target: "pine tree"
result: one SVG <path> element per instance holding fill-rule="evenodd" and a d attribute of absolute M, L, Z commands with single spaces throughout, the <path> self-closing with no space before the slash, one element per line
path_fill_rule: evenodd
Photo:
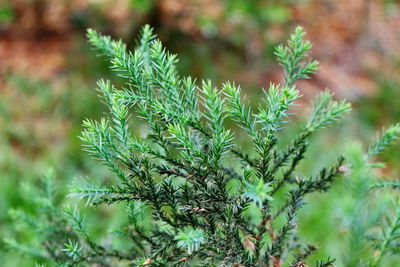
<path fill-rule="evenodd" d="M 26 194 L 35 197 L 34 205 L 40 210 L 38 218 L 33 218 L 19 211 L 12 211 L 13 218 L 32 227 L 38 227 L 39 248 L 19 243 L 13 239 L 4 240 L 8 247 L 30 255 L 40 262 L 63 266 L 164 266 L 305 266 L 308 256 L 315 252 L 316 247 L 306 243 L 297 236 L 297 213 L 305 204 L 305 197 L 311 193 L 328 191 L 336 177 L 343 175 L 346 164 L 342 155 L 330 166 L 321 169 L 315 177 L 303 177 L 295 171 L 305 157 L 311 136 L 319 129 L 327 127 L 341 120 L 351 109 L 349 102 L 333 100 L 332 94 L 326 91 L 316 97 L 309 120 L 287 147 L 282 149 L 277 146 L 279 134 L 287 123 L 297 100 L 301 95 L 295 83 L 300 79 L 307 79 L 317 70 L 318 62 L 309 58 L 311 43 L 303 39 L 305 34 L 301 27 L 296 28 L 286 45 L 277 46 L 275 53 L 284 72 L 284 78 L 280 84 L 271 83 L 257 109 L 253 110 L 242 96 L 240 86 L 227 81 L 220 90 L 209 80 L 198 82 L 191 77 L 181 77 L 176 70 L 177 56 L 166 51 L 149 26 L 143 26 L 136 50 L 130 52 L 122 42 L 88 29 L 87 35 L 91 44 L 110 61 L 111 68 L 126 81 L 124 88 L 118 89 L 109 81 L 98 81 L 98 89 L 108 109 L 108 116 L 98 121 L 85 120 L 80 138 L 84 144 L 84 149 L 115 175 L 115 183 L 103 185 L 94 178 L 73 187 L 70 195 L 84 200 L 92 206 L 123 204 L 126 208 L 127 223 L 113 237 L 124 238 L 130 244 L 121 250 L 108 245 L 95 242 L 89 234 L 84 220 L 77 208 L 65 207 L 61 209 L 53 200 L 52 175 L 47 175 L 42 190 Z M 375 239 L 379 252 L 372 262 L 377 266 L 388 252 L 397 252 L 400 221 L 398 216 L 390 219 L 380 242 Z M 367 153 L 361 152 L 362 158 L 374 156 L 400 135 L 400 126 L 396 125 L 390 128 L 380 140 Z M 238 142 L 235 130 L 227 128 L 227 121 L 234 122 L 245 131 L 252 145 L 246 154 Z M 140 122 L 131 119 L 131 113 L 147 125 L 149 132 L 144 138 L 134 135 L 131 129 Z M 394 180 L 374 181 L 365 188 L 365 192 L 385 187 L 399 187 Z M 318 261 L 317 266 L 333 266 L 334 259 Z M 258 214 L 257 221 L 249 220 L 246 215 L 250 210 Z M 361 161 L 360 170 L 369 163 Z M 350 232 L 350 236 L 359 237 L 359 233 Z M 357 177 L 357 165 L 350 161 L 355 167 Z"/>

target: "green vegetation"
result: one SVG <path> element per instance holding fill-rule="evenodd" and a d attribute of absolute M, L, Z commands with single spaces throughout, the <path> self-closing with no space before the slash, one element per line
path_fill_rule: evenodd
<path fill-rule="evenodd" d="M 311 43 L 303 39 L 305 32 L 298 26 L 285 46 L 277 46 L 275 53 L 284 71 L 284 78 L 279 85 L 271 83 L 257 109 L 250 107 L 241 94 L 240 86 L 227 81 L 219 91 L 209 79 L 198 83 L 194 78 L 179 76 L 176 67 L 178 57 L 166 51 L 149 26 L 144 26 L 137 47 L 133 52 L 128 51 L 123 43 L 89 29 L 88 34 L 89 42 L 102 54 L 108 58 L 112 69 L 127 82 L 119 90 L 109 81 L 98 81 L 98 89 L 108 109 L 107 116 L 97 121 L 85 119 L 80 137 L 84 144 L 84 150 L 108 168 L 113 178 L 100 179 L 94 176 L 89 179 L 78 179 L 71 188 L 72 200 L 82 199 L 92 207 L 83 210 L 110 206 L 118 224 L 105 234 L 93 220 L 86 222 L 77 204 L 67 205 L 54 188 L 54 172 L 46 172 L 41 187 L 25 186 L 23 195 L 36 211 L 30 213 L 17 208 L 10 212 L 22 234 L 35 229 L 29 244 L 11 236 L 3 241 L 10 251 L 17 251 L 34 259 L 40 264 L 67 266 L 127 266 L 303 266 L 307 264 L 315 266 L 332 266 L 335 261 L 344 266 L 380 266 L 399 259 L 400 216 L 398 187 L 400 179 L 380 178 L 379 171 L 385 164 L 374 162 L 376 156 L 400 136 L 400 125 L 392 125 L 365 151 L 359 143 L 352 143 L 342 156 L 339 150 L 335 151 L 336 160 L 311 175 L 301 170 L 303 162 L 312 164 L 318 160 L 317 155 L 306 156 L 318 129 L 330 127 L 350 111 L 350 104 L 344 101 L 334 101 L 331 92 L 322 92 L 314 100 L 309 118 L 286 146 L 279 145 L 283 128 L 294 131 L 287 123 L 301 94 L 295 82 L 307 78 L 317 69 L 318 63 L 309 59 Z M 325 212 L 340 214 L 338 225 L 324 231 L 341 239 L 337 241 L 342 249 L 331 255 L 326 248 L 310 243 L 312 232 L 305 232 L 301 212 L 314 211 L 313 202 L 330 196 L 315 193 L 330 192 L 333 185 L 337 187 L 332 193 L 335 205 Z M 242 130 L 247 133 L 246 149 L 238 137 Z M 316 149 L 323 154 L 327 148 L 321 145 Z M 316 219 L 324 220 L 319 212 Z"/>

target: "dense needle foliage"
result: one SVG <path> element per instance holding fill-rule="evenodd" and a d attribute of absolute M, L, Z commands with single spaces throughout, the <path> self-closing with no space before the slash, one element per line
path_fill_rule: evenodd
<path fill-rule="evenodd" d="M 125 239 L 125 248 L 114 247 L 108 242 L 95 242 L 88 233 L 86 224 L 76 208 L 66 207 L 59 209 L 54 197 L 51 172 L 45 176 L 43 190 L 26 192 L 40 212 L 38 219 L 17 210 L 11 212 L 16 220 L 38 230 L 38 247 L 19 243 L 13 239 L 5 239 L 7 246 L 37 258 L 38 262 L 67 266 L 201 266 L 306 266 L 307 258 L 318 249 L 297 236 L 298 210 L 305 205 L 305 197 L 310 193 L 328 191 L 337 177 L 347 175 L 349 200 L 343 210 L 351 220 L 343 222 L 347 233 L 345 242 L 349 249 L 341 260 L 348 266 L 378 266 L 386 255 L 399 252 L 400 214 L 398 206 L 385 203 L 389 209 L 395 209 L 396 214 L 382 210 L 379 215 L 373 214 L 374 206 L 368 195 L 385 188 L 398 188 L 400 183 L 395 179 L 377 179 L 371 170 L 383 164 L 371 164 L 373 158 L 400 135 L 400 125 L 391 126 L 365 153 L 358 144 L 349 148 L 347 162 L 343 156 L 313 177 L 306 177 L 297 171 L 300 162 L 305 158 L 310 138 L 318 129 L 327 127 L 341 119 L 350 109 L 350 103 L 334 101 L 327 90 L 316 97 L 309 120 L 288 146 L 282 149 L 277 146 L 279 133 L 288 120 L 296 101 L 301 95 L 296 86 L 296 80 L 307 79 L 317 69 L 318 63 L 308 58 L 312 43 L 303 40 L 304 32 L 298 26 L 286 45 L 276 47 L 276 56 L 285 73 L 281 84 L 271 84 L 264 94 L 257 110 L 252 110 L 243 98 L 239 85 L 227 82 L 219 90 L 208 80 L 198 82 L 190 77 L 180 77 L 176 70 L 177 56 L 166 51 L 149 26 L 144 26 L 136 50 L 130 53 L 121 41 L 115 41 L 92 30 L 88 31 L 89 42 L 111 62 L 111 68 L 127 81 L 123 89 L 116 89 L 110 81 L 99 80 L 98 88 L 110 113 L 100 121 L 84 120 L 81 137 L 86 151 L 110 169 L 117 179 L 114 184 L 100 185 L 100 181 L 86 182 L 73 186 L 71 196 L 85 199 L 91 206 L 125 204 L 127 221 L 122 228 L 114 231 L 112 237 Z M 234 122 L 246 132 L 252 144 L 251 149 L 243 149 L 235 139 L 237 127 L 228 128 Z M 130 119 L 132 113 L 146 123 L 142 136 L 132 134 L 132 127 L 140 124 Z M 329 258 L 316 262 L 316 266 L 333 266 L 334 258 Z M 368 245 L 376 252 L 372 255 L 364 256 Z M 380 224 L 383 230 L 381 235 L 374 230 Z M 256 214 L 256 219 L 249 219 L 248 213 Z"/>

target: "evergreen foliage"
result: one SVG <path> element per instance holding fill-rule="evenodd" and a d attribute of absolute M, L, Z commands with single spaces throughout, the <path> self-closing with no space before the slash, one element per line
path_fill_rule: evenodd
<path fill-rule="evenodd" d="M 299 134 L 287 147 L 282 149 L 277 146 L 279 133 L 288 121 L 296 101 L 301 95 L 296 86 L 296 80 L 308 78 L 317 69 L 318 63 L 309 59 L 311 43 L 302 39 L 305 32 L 298 26 L 286 46 L 277 46 L 276 54 L 284 72 L 284 79 L 281 84 L 271 84 L 264 94 L 264 99 L 256 110 L 251 109 L 242 97 L 239 85 L 227 82 L 220 91 L 208 79 L 199 83 L 191 77 L 181 78 L 176 70 L 177 56 L 166 51 L 149 26 L 144 26 L 137 47 L 133 52 L 128 51 L 123 43 L 89 29 L 87 35 L 91 44 L 110 61 L 112 69 L 127 81 L 124 88 L 118 90 L 109 81 L 99 80 L 98 88 L 109 111 L 106 117 L 99 121 L 85 120 L 83 124 L 84 129 L 80 137 L 87 152 L 110 170 L 117 178 L 113 184 L 103 185 L 99 181 L 85 182 L 73 186 L 70 196 L 85 199 L 91 206 L 122 204 L 126 207 L 127 223 L 116 232 L 129 243 L 123 250 L 95 240 L 90 237 L 84 220 L 77 208 L 65 207 L 60 210 L 54 199 L 51 173 L 46 176 L 43 190 L 29 193 L 40 215 L 37 219 L 19 211 L 11 212 L 16 221 L 38 229 L 38 249 L 18 243 L 13 239 L 4 240 L 8 247 L 34 257 L 41 263 L 63 266 L 114 266 L 120 264 L 139 266 L 305 266 L 307 259 L 317 248 L 308 244 L 297 235 L 297 213 L 305 204 L 305 197 L 311 193 L 328 191 L 337 177 L 346 174 L 346 165 L 351 168 L 349 194 L 355 197 L 346 209 L 354 220 L 347 222 L 349 254 L 344 256 L 346 266 L 379 265 L 385 255 L 399 252 L 400 216 L 397 207 L 395 217 L 388 212 L 382 227 L 382 234 L 372 238 L 368 230 L 381 222 L 367 212 L 373 206 L 365 196 L 377 190 L 399 187 L 396 180 L 365 179 L 374 167 L 369 161 L 397 138 L 400 134 L 400 125 L 393 126 L 365 153 L 356 146 L 348 153 L 348 163 L 342 155 L 330 166 L 321 169 L 315 177 L 304 177 L 296 171 L 307 150 L 310 138 L 316 130 L 327 127 L 340 120 L 350 111 L 350 103 L 334 101 L 330 92 L 322 92 L 315 100 L 310 118 Z M 227 121 L 232 121 L 245 130 L 252 143 L 250 154 L 245 153 L 236 140 L 235 130 L 227 128 Z M 134 135 L 131 128 L 139 122 L 130 118 L 132 112 L 147 124 L 148 132 L 144 138 Z M 360 260 L 366 243 L 377 251 L 371 259 Z M 316 262 L 315 266 L 333 266 L 335 260 L 328 258 Z M 256 221 L 247 219 L 246 213 L 256 210 L 259 216 Z"/>

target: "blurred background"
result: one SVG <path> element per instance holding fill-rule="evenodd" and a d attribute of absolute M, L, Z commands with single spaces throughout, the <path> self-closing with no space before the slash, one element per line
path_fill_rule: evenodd
<path fill-rule="evenodd" d="M 274 47 L 285 40 L 297 24 L 303 26 L 314 46 L 312 56 L 320 62 L 320 68 L 312 80 L 300 82 L 299 87 L 304 97 L 301 101 L 299 121 L 308 113 L 311 97 L 328 87 L 339 99 L 346 98 L 354 104 L 354 110 L 345 123 L 329 131 L 323 131 L 317 138 L 308 156 L 314 160 L 302 168 L 312 172 L 319 169 L 323 163 L 331 162 L 346 141 L 358 139 L 368 142 L 383 126 L 400 121 L 400 2 L 392 0 L 165 0 L 0 0 L 0 237 L 13 235 L 14 230 L 7 212 L 11 208 L 22 207 L 29 210 L 30 203 L 22 198 L 20 188 L 23 183 L 35 183 L 49 167 L 54 167 L 61 196 L 65 194 L 74 177 L 92 176 L 102 179 L 107 176 L 106 168 L 101 168 L 82 151 L 78 137 L 84 117 L 100 118 L 104 108 L 97 97 L 95 82 L 100 78 L 111 78 L 118 83 L 103 59 L 97 57 L 86 42 L 85 31 L 90 27 L 124 41 L 133 48 L 141 25 L 151 24 L 168 50 L 179 55 L 180 62 L 178 67 L 183 75 L 191 75 L 199 79 L 210 78 L 218 85 L 227 80 L 233 80 L 240 84 L 251 102 L 256 102 L 270 82 L 279 82 L 283 74 L 273 55 Z M 325 205 L 331 205 L 329 197 L 303 216 L 305 221 L 312 223 L 314 232 L 309 238 L 324 244 L 323 238 L 327 221 L 317 222 L 315 213 Z M 114 210 L 105 208 L 97 211 L 88 210 L 88 220 L 103 218 L 104 224 L 92 230 L 100 232 L 108 225 L 119 224 Z M 387 173 L 398 173 L 400 154 L 398 145 L 383 156 L 388 163 Z M 0 252 L 0 257 L 5 259 L 6 267 L 21 264 L 32 266 L 29 261 L 7 252 Z M 325 252 L 335 251 L 335 245 L 333 241 Z M 29 240 L 29 234 L 19 234 L 19 238 Z M 285 132 L 283 139 L 292 135 Z"/>

